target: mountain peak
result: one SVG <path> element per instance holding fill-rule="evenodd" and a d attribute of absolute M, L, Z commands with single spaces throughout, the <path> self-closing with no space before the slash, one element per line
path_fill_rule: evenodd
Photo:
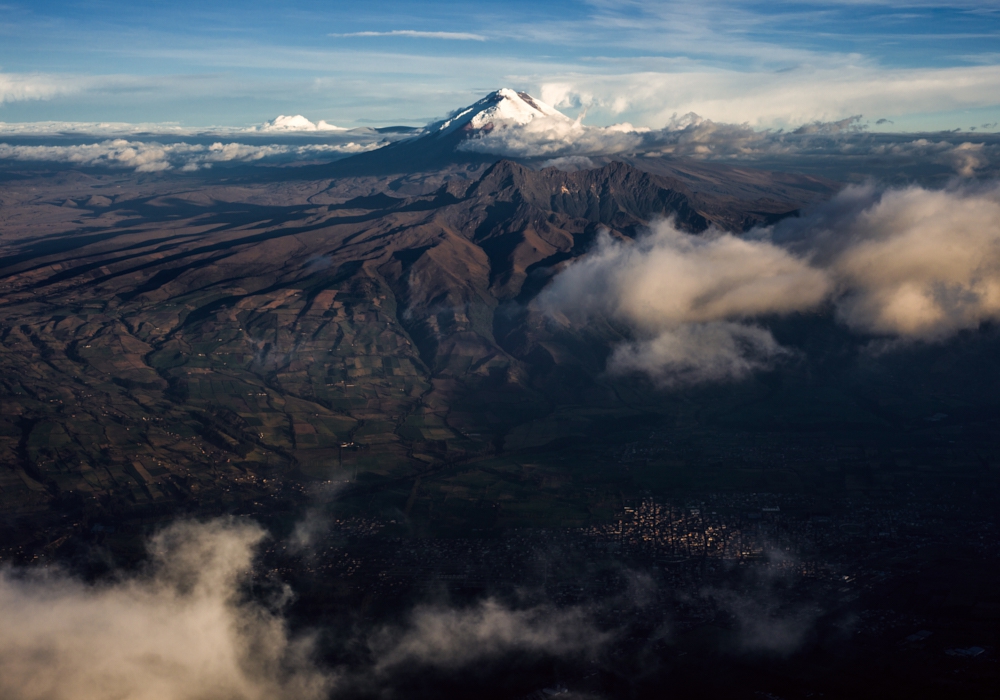
<path fill-rule="evenodd" d="M 502 88 L 493 92 L 470 106 L 455 112 L 446 119 L 429 126 L 427 130 L 430 134 L 445 135 L 459 130 L 488 132 L 496 128 L 518 125 L 525 125 L 538 118 L 551 118 L 569 121 L 569 118 L 551 106 L 534 98 L 526 92 L 519 92 L 509 88 Z"/>
<path fill-rule="evenodd" d="M 327 131 L 346 131 L 346 129 L 330 124 L 323 120 L 314 123 L 302 115 L 287 116 L 279 114 L 279 116 L 260 125 L 249 129 L 250 131 L 271 132 L 304 132 Z"/>
<path fill-rule="evenodd" d="M 465 108 L 453 112 L 445 119 L 430 124 L 412 137 L 396 141 L 376 150 L 359 154 L 341 161 L 337 168 L 354 173 L 396 173 L 405 170 L 424 170 L 458 162 L 488 164 L 497 161 L 496 155 L 465 148 L 467 143 L 491 134 L 498 135 L 508 130 L 513 132 L 541 121 L 546 126 L 573 125 L 574 121 L 551 106 L 527 93 L 508 88 L 500 88 Z"/>

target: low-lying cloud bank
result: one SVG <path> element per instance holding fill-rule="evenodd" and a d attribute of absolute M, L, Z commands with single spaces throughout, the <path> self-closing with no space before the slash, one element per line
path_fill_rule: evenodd
<path fill-rule="evenodd" d="M 214 698 L 249 700 L 307 700 L 326 697 L 332 680 L 311 663 L 309 640 L 291 638 L 280 615 L 245 599 L 239 591 L 251 568 L 254 550 L 265 534 L 257 525 L 218 520 L 210 524 L 179 523 L 165 530 L 150 541 L 152 562 L 147 572 L 92 586 L 55 571 L 0 571 L 0 696 L 14 700 L 105 700 L 113 697 L 134 700 L 190 700 Z"/>
<path fill-rule="evenodd" d="M 175 169 L 193 171 L 226 163 L 274 163 L 343 157 L 382 147 L 382 143 L 355 143 L 292 145 L 273 144 L 257 145 L 218 142 L 207 145 L 187 143 L 162 143 L 119 139 L 90 144 L 59 146 L 15 145 L 0 143 L 0 159 L 23 161 L 66 163 L 84 166 L 133 169 L 137 172 L 157 172 Z"/>
<path fill-rule="evenodd" d="M 880 190 L 873 186 L 851 187 L 806 216 L 754 231 L 743 239 L 714 229 L 697 236 L 679 231 L 671 221 L 660 222 L 645 236 L 635 241 L 602 235 L 591 253 L 559 273 L 537 302 L 541 311 L 579 323 L 596 316 L 614 319 L 631 327 L 635 340 L 615 347 L 607 366 L 612 373 L 643 372 L 668 385 L 740 378 L 755 369 L 765 368 L 788 353 L 756 319 L 833 307 L 836 318 L 856 333 L 913 341 L 936 341 L 1000 318 L 1000 185 L 928 190 L 920 187 Z"/>
<path fill-rule="evenodd" d="M 183 126 L 177 123 L 165 122 L 134 123 L 105 121 L 101 122 L 36 121 L 32 122 L 0 122 L 0 135 L 63 136 L 67 134 L 114 137 L 136 136 L 157 137 L 169 136 L 182 137 L 206 137 L 233 138 L 243 134 L 279 134 L 289 135 L 319 132 L 325 137 L 338 136 L 360 140 L 383 138 L 377 130 L 367 127 L 349 129 L 331 124 L 324 120 L 315 122 L 302 115 L 280 115 L 272 119 L 249 127 L 231 126 Z"/>
<path fill-rule="evenodd" d="M 808 124 L 792 130 L 756 130 L 747 125 L 714 122 L 692 113 L 674 118 L 663 129 L 649 129 L 625 123 L 606 127 L 585 126 L 581 120 L 537 119 L 527 124 L 494 129 L 461 144 L 463 150 L 513 157 L 558 159 L 627 156 L 680 156 L 700 159 L 754 161 L 795 158 L 802 159 L 836 158 L 904 164 L 914 162 L 945 166 L 963 177 L 971 177 L 982 171 L 1000 166 L 1000 139 L 997 135 L 950 132 L 923 136 L 872 133 L 865 130 L 857 116 L 839 121 Z"/>
<path fill-rule="evenodd" d="M 790 130 L 759 130 L 747 125 L 715 122 L 692 113 L 670 119 L 663 129 L 651 129 L 624 123 L 606 127 L 589 126 L 553 110 L 553 114 L 525 121 L 510 115 L 488 113 L 489 125 L 458 144 L 459 150 L 505 157 L 543 160 L 542 165 L 573 169 L 596 167 L 591 158 L 678 157 L 743 163 L 781 169 L 789 166 L 811 169 L 837 179 L 856 177 L 858 173 L 887 172 L 918 180 L 928 169 L 936 175 L 948 173 L 964 178 L 997 176 L 1000 172 L 1000 133 L 944 132 L 931 134 L 873 133 L 856 117 L 830 122 L 815 122 Z M 16 124 L 0 123 L 0 139 L 7 137 L 14 143 L 0 143 L 0 159 L 109 165 L 130 168 L 114 152 L 122 147 L 154 157 L 153 164 L 139 163 L 143 170 L 204 167 L 214 162 L 291 162 L 316 158 L 333 159 L 379 148 L 388 142 L 428 134 L 427 130 L 382 133 L 370 128 L 346 129 L 296 116 L 283 116 L 250 128 L 190 128 L 166 124 L 80 123 L 47 122 Z M 69 136 L 105 140 L 80 146 L 18 144 L 17 139 Z M 309 137 L 323 142 L 301 143 Z M 241 139 L 258 143 L 232 143 Z"/>

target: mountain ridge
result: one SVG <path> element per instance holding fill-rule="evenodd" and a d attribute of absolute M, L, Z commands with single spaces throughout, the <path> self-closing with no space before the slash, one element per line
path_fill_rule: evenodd
<path fill-rule="evenodd" d="M 339 164 L 275 170 L 266 178 L 194 174 L 181 178 L 58 174 L 24 182 L 25 200 L 5 199 L 5 237 L 0 243 L 0 305 L 6 318 L 0 333 L 0 359 L 8 369 L 1 392 L 10 411 L 0 415 L 0 453 L 36 483 L 72 486 L 70 473 L 52 465 L 101 464 L 128 480 L 129 456 L 147 452 L 210 474 L 229 460 L 251 473 L 272 470 L 324 473 L 342 443 L 362 444 L 374 469 L 401 470 L 484 454 L 527 439 L 521 427 L 572 404 L 600 410 L 631 411 L 602 375 L 609 347 L 627 338 L 627 330 L 600 318 L 586 328 L 567 328 L 532 312 L 532 301 L 559 270 L 588 253 L 601 230 L 626 243 L 662 217 L 694 236 L 712 226 L 738 232 L 764 217 L 789 216 L 819 193 L 795 189 L 767 202 L 692 189 L 688 180 L 616 160 L 572 171 L 512 159 L 484 158 L 481 162 L 384 175 L 336 174 Z M 19 444 L 35 444 L 34 425 L 62 433 L 54 458 L 44 447 L 25 454 Z M 149 427 L 152 417 L 176 427 L 166 436 Z M 77 413 L 62 413 L 57 398 L 65 394 Z M 136 499 L 163 497 L 149 486 Z M 144 416 L 142 428 L 121 416 Z M 440 137 L 444 143 L 463 133 L 457 130 Z"/>

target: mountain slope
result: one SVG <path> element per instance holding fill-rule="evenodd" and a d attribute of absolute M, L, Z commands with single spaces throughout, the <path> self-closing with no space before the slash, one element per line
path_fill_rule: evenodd
<path fill-rule="evenodd" d="M 555 266 L 584 253 L 601 226 L 627 237 L 656 217 L 673 216 L 689 231 L 703 230 L 713 217 L 680 183 L 617 162 L 592 171 L 534 170 L 510 161 L 499 161 L 472 182 L 454 181 L 426 196 L 398 197 L 390 187 L 371 189 L 377 181 L 324 181 L 242 186 L 169 180 L 111 181 L 77 178 L 39 182 L 42 200 L 6 206 L 0 282 L 4 320 L 0 357 L 7 371 L 0 387 L 6 411 L 0 419 L 0 452 L 33 483 L 75 490 L 81 474 L 55 465 L 102 464 L 127 484 L 131 461 L 149 459 L 213 470 L 230 459 L 253 471 L 268 463 L 307 471 L 327 462 L 340 441 L 364 443 L 372 464 L 414 465 L 411 455 L 462 455 L 486 449 L 512 426 L 551 410 L 551 399 L 535 390 L 532 377 L 556 350 L 537 351 L 544 339 L 526 326 L 523 310 Z M 592 380 L 601 369 L 599 348 L 566 349 L 588 368 L 577 387 L 609 402 Z M 163 490 L 151 484 L 132 496 L 157 500 Z M 63 436 L 49 444 L 34 433 Z"/>
<path fill-rule="evenodd" d="M 969 406 L 993 405 L 992 345 L 975 345 L 969 362 L 936 345 L 902 382 L 858 364 L 858 341 L 822 314 L 767 322 L 780 343 L 809 349 L 777 372 L 732 385 L 658 393 L 648 380 L 605 375 L 607 354 L 630 333 L 608 317 L 576 325 L 533 312 L 532 301 L 562 266 L 586 254 L 601 228 L 623 241 L 657 218 L 671 216 L 692 236 L 712 225 L 738 230 L 759 217 L 787 215 L 803 203 L 792 186 L 770 199 L 752 170 L 733 175 L 738 196 L 725 196 L 726 170 L 714 170 L 711 191 L 696 191 L 669 170 L 659 174 L 618 162 L 572 173 L 503 160 L 474 169 L 415 172 L 402 175 L 308 179 L 296 168 L 279 181 L 245 183 L 206 172 L 183 178 L 44 174 L 2 189 L 0 227 L 0 460 L 0 509 L 45 511 L 73 492 L 112 510 L 157 509 L 188 502 L 253 512 L 280 474 L 386 484 L 506 449 L 520 449 L 569 438 L 603 451 L 606 429 L 628 432 L 639 414 L 658 426 L 725 425 L 772 431 L 779 423 L 806 430 L 885 426 L 855 398 L 891 384 L 900 426 L 923 425 L 938 407 L 905 399 L 907 387 L 933 382 L 945 396 L 958 375 Z M 935 352 L 955 365 L 936 375 Z"/>

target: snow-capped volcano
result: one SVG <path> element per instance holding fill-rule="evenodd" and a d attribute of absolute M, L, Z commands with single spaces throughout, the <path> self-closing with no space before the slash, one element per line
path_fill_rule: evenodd
<path fill-rule="evenodd" d="M 249 131 L 270 132 L 305 132 L 328 131 L 346 131 L 345 128 L 330 124 L 323 120 L 314 123 L 302 115 L 289 116 L 281 115 L 257 127 L 252 127 Z"/>
<path fill-rule="evenodd" d="M 508 126 L 522 126 L 540 118 L 550 118 L 558 121 L 573 122 L 570 118 L 549 105 L 532 97 L 524 92 L 518 92 L 509 88 L 503 88 L 488 95 L 472 105 L 456 112 L 444 120 L 428 125 L 426 133 L 441 136 L 458 131 L 474 131 L 487 132 Z"/>
<path fill-rule="evenodd" d="M 504 88 L 495 91 L 467 107 L 456 111 L 444 119 L 427 125 L 412 137 L 396 141 L 376 150 L 347 159 L 341 167 L 353 173 L 378 173 L 428 170 L 456 163 L 489 163 L 495 161 L 497 153 L 505 153 L 507 142 L 542 139 L 561 141 L 581 128 L 579 123 L 545 103 L 524 92 Z"/>

